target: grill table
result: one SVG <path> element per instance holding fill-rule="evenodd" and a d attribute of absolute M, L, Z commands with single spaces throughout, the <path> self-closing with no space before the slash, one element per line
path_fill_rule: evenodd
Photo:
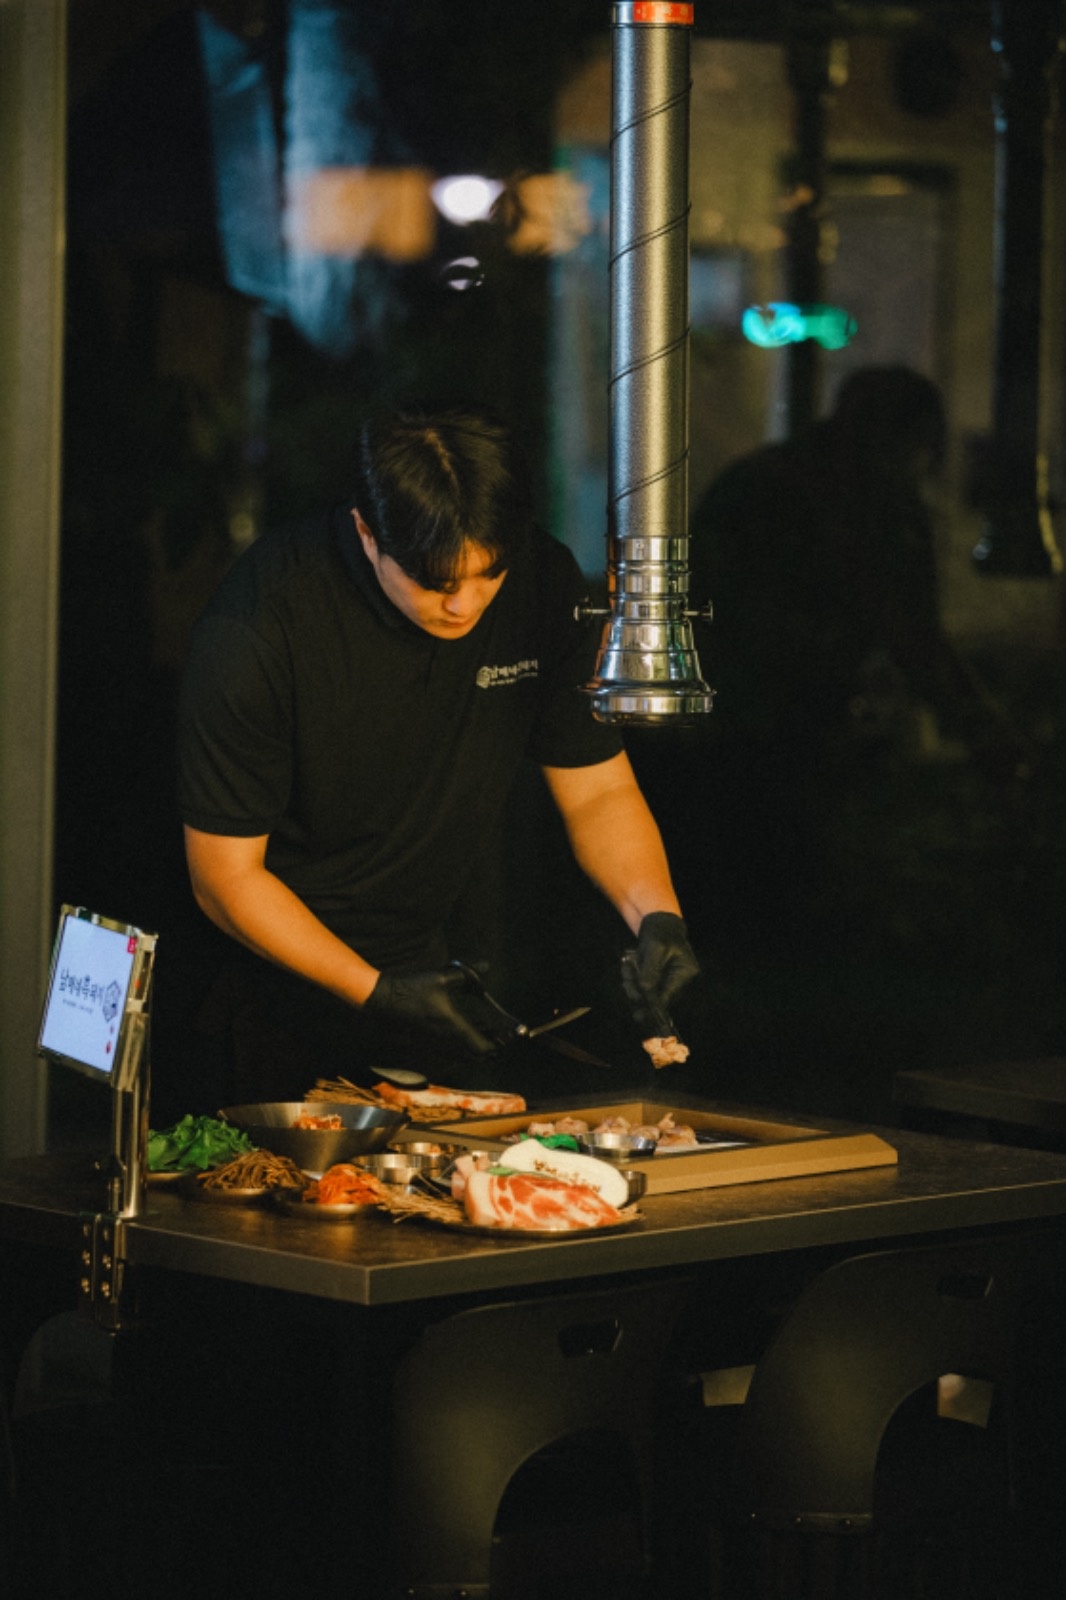
<path fill-rule="evenodd" d="M 325 1527 L 361 1527 L 368 1542 L 356 1552 L 351 1539 L 314 1541 L 315 1583 L 342 1597 L 379 1593 L 358 1563 L 378 1561 L 372 1537 L 388 1518 L 376 1441 L 387 1438 L 391 1366 L 422 1330 L 464 1309 L 602 1290 L 622 1296 L 638 1285 L 693 1280 L 716 1316 L 745 1312 L 751 1292 L 772 1300 L 844 1254 L 947 1240 L 1036 1235 L 1055 1247 L 1066 1215 L 1066 1155 L 893 1129 L 870 1130 L 819 1121 L 818 1139 L 873 1137 L 899 1158 L 887 1164 L 651 1194 L 641 1200 L 642 1222 L 617 1233 L 529 1241 L 464 1232 L 374 1213 L 333 1225 L 267 1210 L 185 1201 L 167 1187 L 149 1189 L 145 1209 L 125 1225 L 124 1258 L 146 1306 L 146 1333 L 119 1334 L 115 1353 L 145 1344 L 149 1416 L 162 1418 L 160 1458 L 125 1480 L 144 1496 L 158 1478 L 162 1504 L 182 1504 L 199 1493 L 212 1509 L 188 1512 L 199 1540 L 222 1540 L 214 1560 L 230 1557 L 241 1506 L 258 1533 L 242 1547 L 254 1554 L 302 1492 Z M 101 1181 L 86 1156 L 63 1154 L 13 1161 L 0 1167 L 0 1306 L 8 1354 L 33 1321 L 74 1303 L 85 1219 L 101 1205 Z M 285 1447 L 296 1463 L 280 1470 L 268 1450 L 244 1459 L 261 1460 L 253 1492 L 225 1456 L 226 1431 L 199 1457 L 195 1429 L 185 1457 L 175 1422 L 190 1410 L 216 1407 L 234 1433 L 294 1414 L 309 1441 Z M 706 1114 L 795 1129 L 806 1126 L 781 1114 L 706 1102 Z M 122 1522 L 123 1538 L 138 1541 L 153 1512 Z M 167 1475 L 185 1458 L 190 1469 L 180 1494 Z M 227 1495 L 241 1503 L 225 1512 Z"/>
<path fill-rule="evenodd" d="M 150 1188 L 145 1209 L 125 1227 L 128 1264 L 238 1282 L 372 1308 L 668 1268 L 687 1270 L 724 1260 L 833 1246 L 866 1246 L 936 1233 L 1009 1226 L 1066 1217 L 1066 1155 L 955 1139 L 900 1129 L 868 1130 L 819 1118 L 820 1139 L 874 1139 L 898 1157 L 891 1164 L 648 1195 L 641 1203 L 642 1224 L 612 1236 L 509 1242 L 373 1213 L 334 1228 L 261 1209 L 187 1202 L 165 1188 Z M 0 1237 L 48 1249 L 78 1249 L 84 1215 L 100 1208 L 103 1187 L 88 1156 L 63 1155 L 19 1159 L 0 1165 Z M 775 1128 L 805 1126 L 784 1113 L 705 1102 L 706 1113 Z M 451 1141 L 465 1123 L 441 1126 L 437 1136 Z"/>

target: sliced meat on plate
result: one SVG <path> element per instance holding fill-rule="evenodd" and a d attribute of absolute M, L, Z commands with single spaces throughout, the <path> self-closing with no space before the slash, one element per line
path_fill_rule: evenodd
<path fill-rule="evenodd" d="M 591 1188 L 550 1178 L 521 1173 L 497 1174 L 475 1171 L 468 1176 L 463 1196 L 464 1209 L 470 1222 L 482 1227 L 506 1229 L 511 1228 L 559 1232 L 613 1225 L 623 1220 L 619 1211 Z"/>

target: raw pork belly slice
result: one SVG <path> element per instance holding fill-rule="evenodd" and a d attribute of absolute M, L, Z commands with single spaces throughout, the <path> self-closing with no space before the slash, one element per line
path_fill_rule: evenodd
<path fill-rule="evenodd" d="M 469 1174 L 463 1195 L 464 1208 L 469 1221 L 479 1226 L 504 1229 L 515 1228 L 557 1232 L 610 1225 L 622 1221 L 621 1213 L 591 1188 L 550 1178 L 521 1173 L 499 1174 L 475 1171 Z"/>
<path fill-rule="evenodd" d="M 485 1152 L 479 1153 L 466 1153 L 456 1158 L 452 1170 L 450 1187 L 452 1199 L 458 1201 L 462 1200 L 469 1177 L 475 1171 L 486 1171 L 493 1163 L 493 1158 Z"/>
<path fill-rule="evenodd" d="M 460 1109 L 488 1115 L 505 1115 L 526 1111 L 526 1101 L 520 1096 L 511 1094 L 455 1090 L 433 1085 L 421 1090 L 402 1090 L 384 1082 L 374 1084 L 374 1092 L 383 1100 L 399 1109 L 415 1107 Z"/>

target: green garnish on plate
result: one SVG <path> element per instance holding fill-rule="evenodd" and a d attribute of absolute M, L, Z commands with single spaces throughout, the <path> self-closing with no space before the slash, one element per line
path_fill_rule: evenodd
<path fill-rule="evenodd" d="M 224 1164 L 239 1155 L 252 1151 L 255 1147 L 247 1134 L 215 1117 L 186 1115 L 170 1127 L 162 1130 L 149 1130 L 147 1144 L 147 1162 L 149 1172 L 197 1170 L 204 1171 Z"/>

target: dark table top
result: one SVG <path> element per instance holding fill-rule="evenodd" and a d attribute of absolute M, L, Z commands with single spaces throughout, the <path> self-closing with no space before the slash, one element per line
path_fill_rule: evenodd
<path fill-rule="evenodd" d="M 912 1236 L 1046 1221 L 1066 1216 L 1066 1155 L 891 1129 L 874 1130 L 898 1151 L 898 1165 L 740 1184 L 644 1197 L 638 1224 L 610 1234 L 534 1240 L 499 1238 L 372 1212 L 348 1221 L 325 1221 L 183 1198 L 165 1189 L 150 1189 L 146 1210 L 126 1226 L 126 1258 L 130 1263 L 278 1289 L 334 1301 L 373 1306 L 666 1269 L 824 1246 L 879 1246 Z M 77 1248 L 84 1218 L 104 1205 L 103 1189 L 88 1157 L 67 1153 L 14 1160 L 0 1166 L 0 1237 L 53 1248 Z M 819 1119 L 818 1127 L 853 1134 L 857 1127 Z M 747 1109 L 747 1116 L 780 1118 L 782 1114 Z"/>
<path fill-rule="evenodd" d="M 991 1062 L 951 1068 L 902 1070 L 893 1079 L 893 1094 L 896 1104 L 1008 1125 L 1016 1128 L 1059 1135 L 1066 1133 L 1066 1057 L 1053 1057 L 1028 1060 Z"/>

